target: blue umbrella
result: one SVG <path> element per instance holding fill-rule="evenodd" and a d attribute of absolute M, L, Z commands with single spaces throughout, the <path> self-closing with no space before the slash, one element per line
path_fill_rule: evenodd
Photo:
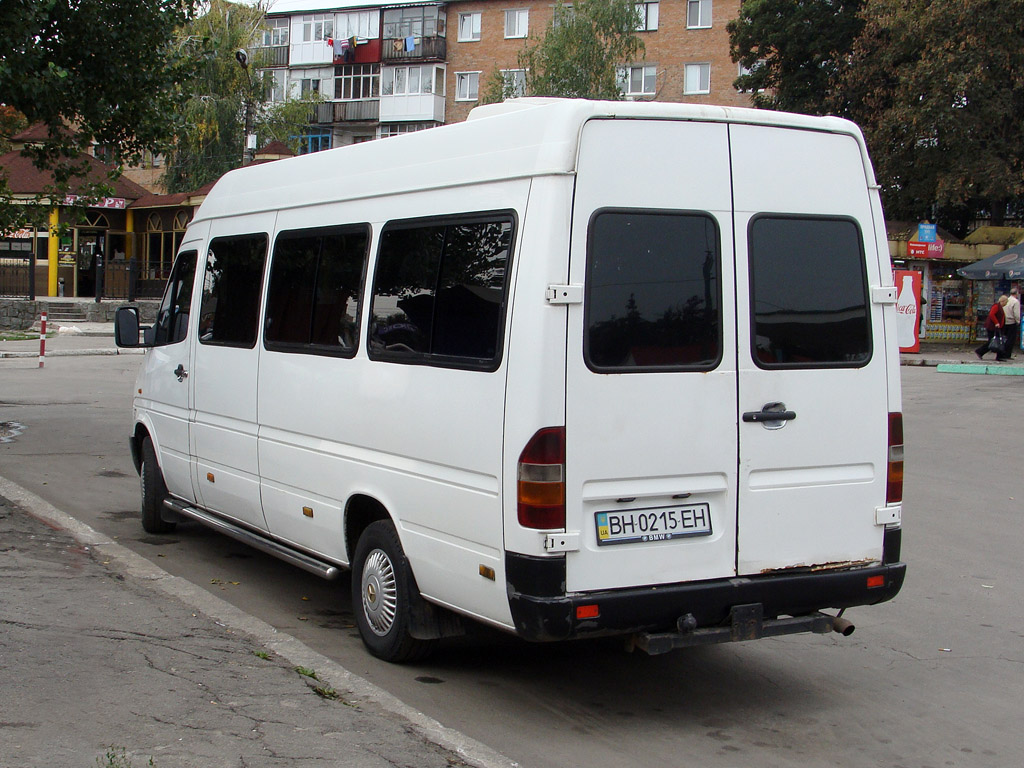
<path fill-rule="evenodd" d="M 1018 279 L 1024 277 L 1024 242 L 994 255 L 961 268 L 957 270 L 958 274 L 968 279 L 983 280 Z"/>

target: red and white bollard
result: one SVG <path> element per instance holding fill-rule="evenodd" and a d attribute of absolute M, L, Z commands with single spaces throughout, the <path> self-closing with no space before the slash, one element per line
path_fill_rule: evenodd
<path fill-rule="evenodd" d="M 40 329 L 40 345 L 39 368 L 44 368 L 45 348 L 47 315 L 47 311 L 41 312 Z"/>

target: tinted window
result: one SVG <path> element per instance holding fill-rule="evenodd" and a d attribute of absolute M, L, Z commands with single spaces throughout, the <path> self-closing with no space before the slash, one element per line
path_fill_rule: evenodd
<path fill-rule="evenodd" d="M 211 242 L 207 259 L 200 312 L 199 337 L 202 343 L 249 347 L 254 347 L 257 335 L 261 286 L 268 239 L 265 234 L 217 238 Z"/>
<path fill-rule="evenodd" d="M 717 365 L 721 350 L 721 325 L 719 236 L 715 220 L 704 214 L 620 211 L 597 212 L 591 222 L 588 243 L 585 355 L 589 366 L 596 370 L 708 369 Z"/>
<path fill-rule="evenodd" d="M 513 235 L 513 219 L 510 214 L 417 224 L 391 223 L 382 233 L 374 286 L 370 357 L 410 362 L 419 361 L 445 365 L 494 366 L 500 357 L 507 275 Z"/>
<path fill-rule="evenodd" d="M 264 344 L 269 348 L 346 353 L 354 354 L 358 339 L 359 299 L 368 240 L 368 228 L 284 232 L 277 239 L 270 271 Z"/>
<path fill-rule="evenodd" d="M 863 364 L 870 358 L 871 348 L 864 255 L 859 229 L 853 221 L 784 217 L 759 217 L 750 226 L 750 263 L 753 310 L 753 357 L 761 367 L 801 367 Z"/>
<path fill-rule="evenodd" d="M 180 254 L 175 263 L 161 302 L 156 321 L 154 343 L 158 345 L 177 343 L 186 339 L 197 256 L 197 251 L 188 251 Z"/>

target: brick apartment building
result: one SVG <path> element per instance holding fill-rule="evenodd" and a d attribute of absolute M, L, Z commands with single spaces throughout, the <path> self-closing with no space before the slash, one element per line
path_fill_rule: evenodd
<path fill-rule="evenodd" d="M 276 101 L 315 91 L 325 99 L 302 138 L 302 152 L 311 152 L 464 120 L 472 108 L 482 102 L 495 71 L 516 83 L 519 52 L 542 37 L 554 11 L 551 0 L 455 0 L 445 3 L 398 4 L 388 0 L 277 0 L 268 16 L 259 45 L 264 70 L 274 79 L 269 99 Z M 639 35 L 646 49 L 639 60 L 622 63 L 623 91 L 627 98 L 664 101 L 749 106 L 749 96 L 732 88 L 740 69 L 730 58 L 726 23 L 737 15 L 741 0 L 658 0 L 637 3 L 642 19 Z"/>

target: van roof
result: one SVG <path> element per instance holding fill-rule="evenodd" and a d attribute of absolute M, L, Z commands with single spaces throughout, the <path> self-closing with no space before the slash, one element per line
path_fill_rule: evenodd
<path fill-rule="evenodd" d="M 362 143 L 229 171 L 217 182 L 196 214 L 195 221 L 273 210 L 483 182 L 572 173 L 575 169 L 579 136 L 585 121 L 596 118 L 689 120 L 753 124 L 849 134 L 857 140 L 864 154 L 869 183 L 873 182 L 860 130 L 851 122 L 835 117 L 816 117 L 752 109 L 675 103 L 590 101 L 578 99 L 524 98 L 475 108 L 466 121 L 376 141 Z"/>

